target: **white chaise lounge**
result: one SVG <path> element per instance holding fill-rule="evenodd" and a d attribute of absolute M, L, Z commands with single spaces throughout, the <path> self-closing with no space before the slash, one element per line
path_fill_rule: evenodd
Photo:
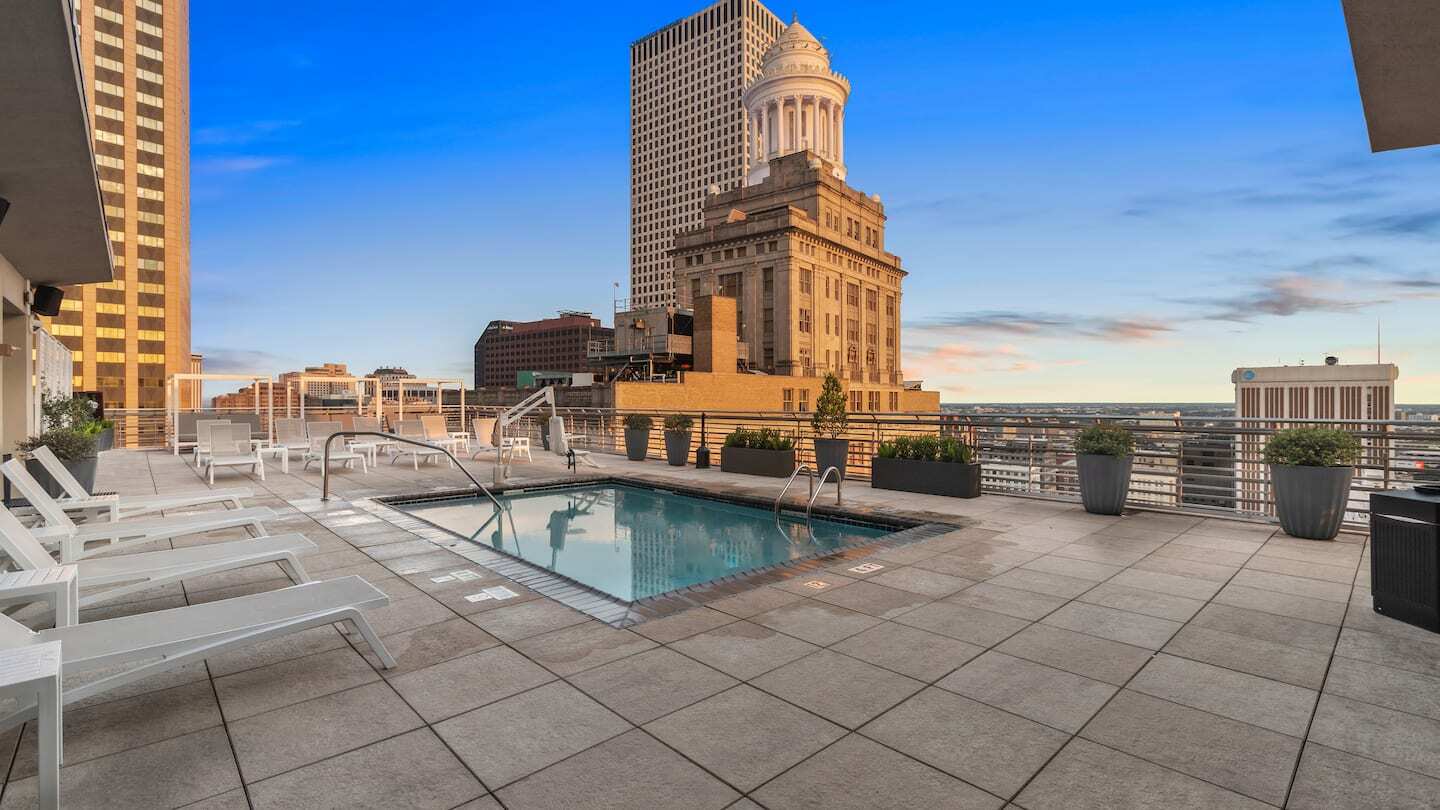
<path fill-rule="evenodd" d="M 311 463 L 325 464 L 325 447 L 329 444 L 329 462 L 343 462 L 348 470 L 358 461 L 363 473 L 368 473 L 367 459 L 363 453 L 352 450 L 343 440 L 330 441 L 330 437 L 342 430 L 342 424 L 337 421 L 316 421 L 308 423 L 307 427 L 309 446 L 303 457 L 304 469 L 308 469 Z"/>
<path fill-rule="evenodd" d="M 141 543 L 228 528 L 245 527 L 262 536 L 267 534 L 262 521 L 274 519 L 276 515 L 270 508 L 260 507 L 185 514 L 162 518 L 124 519 L 116 521 L 75 524 L 56 501 L 49 496 L 16 458 L 0 464 L 0 471 L 43 518 L 44 525 L 31 531 L 45 545 L 60 545 L 62 562 L 74 562 L 90 554 Z M 103 547 L 92 549 L 86 548 L 88 543 L 105 543 Z"/>
<path fill-rule="evenodd" d="M 318 547 L 303 535 L 296 533 L 238 540 L 181 548 L 84 559 L 74 563 L 80 586 L 91 590 L 81 596 L 78 607 L 101 603 L 152 587 L 206 574 L 276 562 L 294 582 L 301 583 L 311 581 L 299 559 L 299 555 L 314 552 Z M 20 570 L 42 571 L 61 568 L 39 540 L 7 509 L 0 505 L 0 548 Z"/>
<path fill-rule="evenodd" d="M 446 458 L 453 468 L 454 463 L 441 448 L 429 443 L 423 424 L 420 420 L 404 420 L 396 423 L 396 435 L 403 438 L 426 443 L 422 446 L 403 442 L 399 443 L 397 451 L 391 461 L 392 465 L 403 456 L 410 455 L 412 462 L 412 467 L 418 471 L 421 460 L 429 460 L 438 464 L 441 458 Z"/>
<path fill-rule="evenodd" d="M 592 457 L 592 451 L 572 448 L 571 443 L 572 436 L 566 433 L 563 420 L 557 416 L 549 420 L 550 443 L 556 454 L 568 460 L 572 455 L 577 467 L 582 464 L 592 467 L 598 468 L 602 466 Z"/>
<path fill-rule="evenodd" d="M 92 511 L 106 514 L 110 521 L 173 509 L 216 503 L 235 509 L 242 509 L 241 499 L 253 496 L 252 490 L 245 488 L 214 490 L 202 490 L 171 495 L 92 495 L 69 471 L 49 447 L 42 445 L 29 453 L 62 488 L 65 494 L 55 501 L 67 511 Z"/>
<path fill-rule="evenodd" d="M 263 481 L 265 477 L 264 463 L 258 447 L 252 440 L 250 425 L 243 423 L 232 423 L 212 426 L 210 430 L 211 451 L 204 461 L 204 465 L 209 484 L 214 485 L 215 472 L 217 468 L 247 467 Z"/>

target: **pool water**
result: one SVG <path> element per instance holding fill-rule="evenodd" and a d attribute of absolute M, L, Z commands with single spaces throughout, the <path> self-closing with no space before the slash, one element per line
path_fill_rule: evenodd
<path fill-rule="evenodd" d="M 487 498 L 446 500 L 394 505 L 399 509 L 463 537 L 517 557 L 625 601 L 630 602 L 744 572 L 817 555 L 877 539 L 895 530 L 814 517 L 808 529 L 804 519 L 783 514 L 778 521 L 771 510 L 629 485 L 601 484 L 532 491 L 498 496 L 511 510 L 503 520 L 493 520 L 496 508 Z"/>

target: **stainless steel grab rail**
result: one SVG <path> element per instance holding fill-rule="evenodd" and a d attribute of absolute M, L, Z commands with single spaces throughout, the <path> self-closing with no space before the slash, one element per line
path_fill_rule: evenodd
<path fill-rule="evenodd" d="M 808 464 L 800 464 L 794 471 L 783 488 L 781 492 L 774 502 L 773 512 L 777 517 L 779 514 L 780 506 L 787 491 L 801 472 L 807 473 L 809 485 L 809 495 L 806 497 L 813 497 L 815 489 L 814 482 L 814 473 Z"/>
<path fill-rule="evenodd" d="M 831 473 L 835 473 L 836 493 L 836 506 L 841 505 L 843 477 L 835 466 L 829 466 L 821 475 L 818 484 L 812 492 L 807 505 L 806 514 L 807 524 L 810 520 L 814 503 L 823 492 L 823 487 Z"/>
<path fill-rule="evenodd" d="M 373 436 L 410 445 L 435 449 L 445 454 L 464 475 L 472 482 L 477 490 L 484 493 L 499 510 L 507 511 L 490 490 L 471 475 L 450 451 L 436 445 L 388 433 L 369 431 L 339 431 L 328 436 L 323 449 L 322 464 L 322 502 L 329 501 L 329 466 L 331 443 L 338 437 Z"/>

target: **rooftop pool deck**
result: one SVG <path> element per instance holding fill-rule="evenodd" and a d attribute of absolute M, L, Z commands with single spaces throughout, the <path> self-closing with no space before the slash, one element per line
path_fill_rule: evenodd
<path fill-rule="evenodd" d="M 469 483 L 457 469 L 382 464 L 370 473 L 336 471 L 331 502 L 321 503 L 319 472 L 267 468 L 267 481 L 222 472 L 216 487 L 248 486 L 279 515 L 270 532 L 302 532 L 320 547 L 303 562 L 319 578 L 358 573 L 392 597 L 369 617 L 399 664 L 386 671 L 365 645 L 328 626 L 240 650 L 67 707 L 61 790 L 65 808 L 169 807 L 646 808 L 936 807 L 991 808 L 1433 807 L 1440 786 L 1440 636 L 1374 615 L 1369 603 L 1367 546 L 1359 534 L 1328 543 L 1292 540 L 1268 525 L 1141 511 L 1118 517 L 1089 516 L 1075 504 L 990 495 L 969 501 L 871 490 L 861 481 L 846 482 L 844 510 L 942 528 L 929 536 L 770 567 L 757 578 L 732 577 L 604 614 L 570 583 L 533 578 L 538 568 L 405 515 L 377 499 L 454 493 Z M 514 465 L 513 480 L 527 486 L 611 477 L 769 504 L 784 482 L 599 455 L 604 469 L 579 477 L 537 450 L 534 463 Z M 224 599 L 290 584 L 274 565 L 199 577 L 81 613 L 82 621 Z M 99 487 L 126 493 L 177 492 L 206 486 L 184 459 L 163 452 L 109 451 L 101 459 Z M 35 805 L 35 729 L 0 734 L 6 776 L 0 810 Z M 235 531 L 173 540 L 177 547 L 234 538 Z M 476 479 L 490 481 L 490 463 L 464 462 Z"/>

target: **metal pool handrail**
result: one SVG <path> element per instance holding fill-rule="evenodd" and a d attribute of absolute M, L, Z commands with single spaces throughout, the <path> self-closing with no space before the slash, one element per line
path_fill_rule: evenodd
<path fill-rule="evenodd" d="M 823 491 L 823 487 L 831 473 L 835 473 L 836 493 L 836 505 L 840 507 L 842 496 L 842 486 L 843 478 L 835 466 L 830 466 L 821 474 L 818 486 L 814 488 L 809 499 L 806 512 L 807 524 L 811 518 L 811 513 L 814 504 Z"/>
<path fill-rule="evenodd" d="M 499 510 L 504 511 L 504 507 L 487 487 L 473 477 L 450 451 L 436 445 L 393 434 L 374 431 L 339 431 L 328 436 L 323 449 L 322 472 L 322 503 L 329 500 L 329 463 L 331 444 L 336 437 L 374 436 L 415 446 L 431 448 L 438 450 L 445 454 L 454 464 L 472 483 L 479 492 L 483 492 Z"/>
<path fill-rule="evenodd" d="M 808 476 L 809 488 L 809 494 L 807 497 L 813 498 L 815 489 L 814 482 L 814 471 L 810 468 L 808 464 L 800 464 L 796 468 L 775 500 L 773 510 L 774 514 L 778 516 L 780 511 L 780 507 L 784 497 L 789 488 L 801 472 L 805 472 Z"/>

